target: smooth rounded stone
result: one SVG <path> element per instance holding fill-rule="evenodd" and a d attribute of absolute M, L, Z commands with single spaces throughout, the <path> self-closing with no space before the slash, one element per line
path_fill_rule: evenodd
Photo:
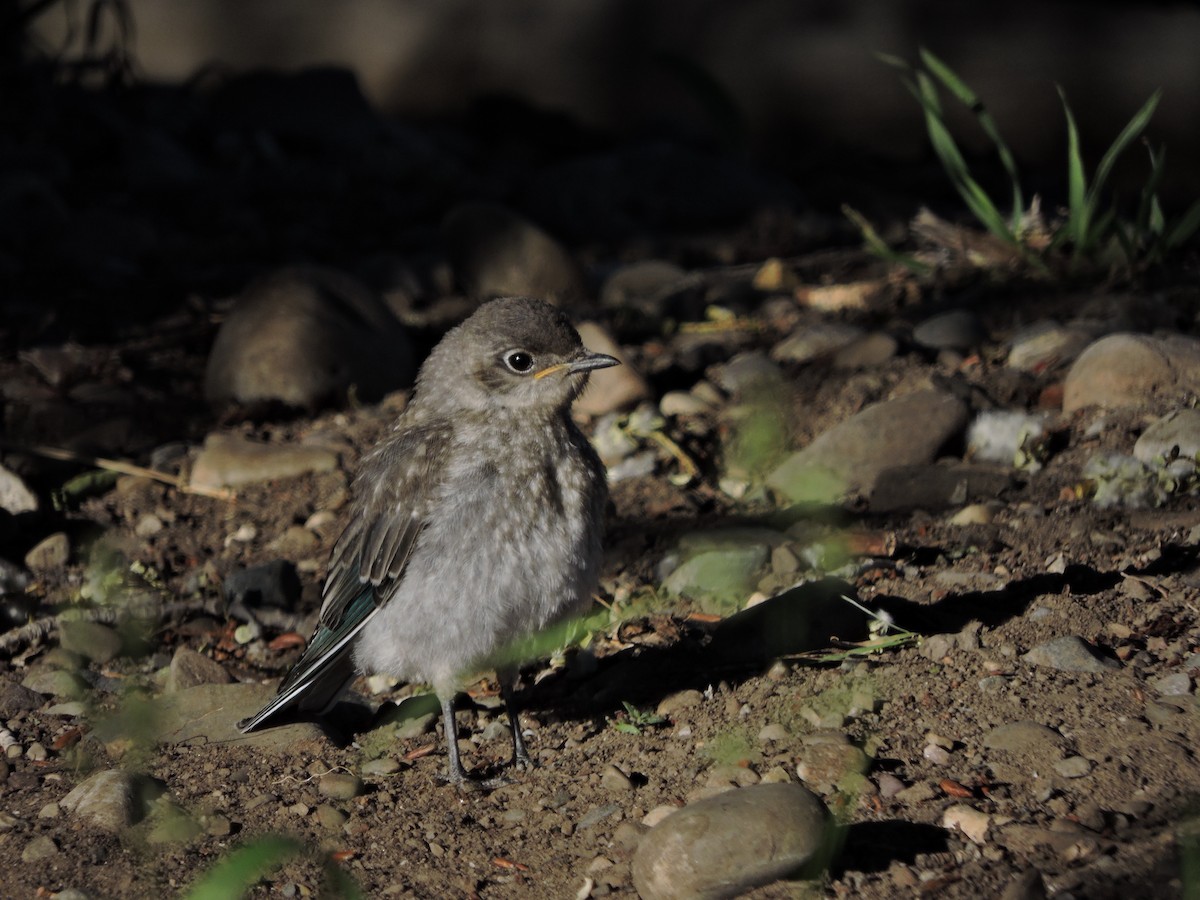
<path fill-rule="evenodd" d="M 951 461 L 947 464 L 939 463 L 888 467 L 879 472 L 869 499 L 870 510 L 877 513 L 890 513 L 917 509 L 932 510 L 946 509 L 961 505 L 969 501 L 993 498 L 1012 485 L 1013 478 L 1011 472 L 993 467 Z"/>
<path fill-rule="evenodd" d="M 874 404 L 824 432 L 807 447 L 792 454 L 768 476 L 766 484 L 793 502 L 828 502 L 846 493 L 872 490 L 881 473 L 890 468 L 930 464 L 943 446 L 967 424 L 967 406 L 948 392 L 922 391 Z"/>
<path fill-rule="evenodd" d="M 708 372 L 709 379 L 730 396 L 745 394 L 765 386 L 773 387 L 782 383 L 782 372 L 779 366 L 764 353 L 755 351 L 738 354 L 727 362 L 712 366 Z"/>
<path fill-rule="evenodd" d="M 785 540 L 783 535 L 758 528 L 728 528 L 690 534 L 680 540 L 680 555 L 683 560 L 664 580 L 663 586 L 669 593 L 699 600 L 709 599 L 719 603 L 742 602 L 753 592 L 761 571 L 767 563 L 772 546 Z"/>
<path fill-rule="evenodd" d="M 1040 320 L 1018 331 L 1013 337 L 1006 363 L 1008 367 L 1027 372 L 1040 372 L 1074 359 L 1092 339 L 1091 333 L 1079 327 L 1065 325 L 1051 320 Z"/>
<path fill-rule="evenodd" d="M 273 612 L 284 611 L 294 611 L 302 592 L 302 584 L 294 564 L 288 560 L 278 559 L 267 563 L 233 570 L 225 578 L 222 584 L 222 592 L 235 613 L 242 609 L 253 612 L 253 618 L 261 619 Z M 244 613 L 239 617 L 246 618 L 250 617 Z"/>
<path fill-rule="evenodd" d="M 349 818 L 348 814 L 328 804 L 320 804 L 314 811 L 315 818 L 321 827 L 330 831 L 336 831 L 341 829 Z"/>
<path fill-rule="evenodd" d="M 324 741 L 323 731 L 313 722 L 296 722 L 242 734 L 237 727 L 238 722 L 254 714 L 275 694 L 275 686 L 271 684 L 234 683 L 230 684 L 205 684 L 162 695 L 157 704 L 159 741 L 165 744 L 200 743 L 230 743 L 252 747 L 270 754 L 294 754 L 305 746 L 321 746 Z"/>
<path fill-rule="evenodd" d="M 715 900 L 737 896 L 751 888 L 802 874 L 806 865 L 819 855 L 825 840 L 829 815 L 820 800 L 805 788 L 792 784 L 766 784 L 732 790 L 691 804 L 666 817 L 642 837 L 632 863 L 633 882 L 642 900 Z"/>
<path fill-rule="evenodd" d="M 662 716 L 673 716 L 685 710 L 700 707 L 705 701 L 703 693 L 695 689 L 685 689 L 665 696 L 658 704 L 656 708 L 656 714 Z"/>
<path fill-rule="evenodd" d="M 333 401 L 343 401 L 352 388 L 357 397 L 374 400 L 391 391 L 411 384 L 417 365 L 412 344 L 403 326 L 375 293 L 345 273 L 314 267 L 294 267 L 277 271 L 250 285 L 238 298 L 222 324 L 209 356 L 204 385 L 206 399 L 215 406 L 236 403 L 245 405 L 274 402 L 309 410 Z"/>
<path fill-rule="evenodd" d="M 819 322 L 814 324 L 802 327 L 775 345 L 770 352 L 771 358 L 780 362 L 799 364 L 808 363 L 829 358 L 852 343 L 862 338 L 865 334 L 863 329 L 850 324 L 837 322 Z"/>
<path fill-rule="evenodd" d="M 401 766 L 399 762 L 395 759 L 390 757 L 383 757 L 364 762 L 361 767 L 361 773 L 365 776 L 371 777 L 378 776 L 384 776 L 393 774 L 400 770 Z"/>
<path fill-rule="evenodd" d="M 853 371 L 878 367 L 894 358 L 899 348 L 897 340 L 892 336 L 882 332 L 875 332 L 863 336 L 846 345 L 835 353 L 832 360 L 833 369 L 844 371 Z"/>
<path fill-rule="evenodd" d="M 1154 679 L 1149 683 L 1162 696 L 1183 696 L 1189 694 L 1191 690 L 1191 679 L 1186 671 L 1179 671 Z"/>
<path fill-rule="evenodd" d="M 1069 414 L 1085 407 L 1120 408 L 1140 405 L 1152 394 L 1167 391 L 1200 392 L 1200 340 L 1176 334 L 1160 338 L 1142 334 L 1119 333 L 1102 338 L 1089 346 L 1082 352 L 1067 374 L 1063 389 L 1063 411 Z"/>
<path fill-rule="evenodd" d="M 192 467 L 190 481 L 194 486 L 213 489 L 293 477 L 311 472 L 333 471 L 338 465 L 337 453 L 330 448 L 314 445 L 292 444 L 268 444 L 253 442 L 236 435 L 215 433 L 208 436 Z"/>
<path fill-rule="evenodd" d="M 988 829 L 991 823 L 991 819 L 989 815 L 964 804 L 957 804 L 946 809 L 943 814 L 942 827 L 948 830 L 959 831 L 970 839 L 973 843 L 982 844 L 986 842 Z"/>
<path fill-rule="evenodd" d="M 694 393 L 686 391 L 669 391 L 663 395 L 659 403 L 659 411 L 664 416 L 686 416 L 703 415 L 711 412 L 716 408 L 710 402 Z"/>
<path fill-rule="evenodd" d="M 318 782 L 318 792 L 324 796 L 337 800 L 350 800 L 362 792 L 362 781 L 356 776 L 346 773 L 333 772 L 322 775 Z"/>
<path fill-rule="evenodd" d="M 35 690 L 26 685 L 19 684 L 9 679 L 0 679 L 0 718 L 8 719 L 23 711 L 38 709 L 44 705 L 45 699 L 42 693 Z"/>
<path fill-rule="evenodd" d="M 504 296 L 533 296 L 558 305 L 577 305 L 587 298 L 586 282 L 582 270 L 566 250 L 556 239 L 527 219 L 507 208 L 491 203 L 472 202 L 459 205 L 447 214 L 442 226 L 452 267 L 459 283 L 470 296 L 482 299 Z"/>
<path fill-rule="evenodd" d="M 653 828 L 669 816 L 680 810 L 680 807 L 668 804 L 663 804 L 652 809 L 642 818 L 642 824 L 648 828 Z"/>
<path fill-rule="evenodd" d="M 1158 463 L 1174 455 L 1195 460 L 1200 453 L 1200 410 L 1180 408 L 1153 422 L 1134 443 L 1133 456 L 1144 463 Z"/>
<path fill-rule="evenodd" d="M 66 565 L 70 556 L 70 542 L 68 536 L 62 532 L 56 532 L 46 537 L 36 544 L 26 553 L 24 559 L 25 567 L 36 573 L 52 572 L 60 569 Z"/>
<path fill-rule="evenodd" d="M 788 731 L 781 723 L 768 723 L 759 730 L 757 737 L 760 743 L 778 743 L 786 741 L 791 737 Z"/>
<path fill-rule="evenodd" d="M 0 509 L 14 515 L 37 511 L 39 504 L 37 496 L 19 475 L 0 464 Z"/>
<path fill-rule="evenodd" d="M 633 307 L 653 314 L 662 314 L 661 303 L 678 288 L 680 283 L 687 275 L 685 270 L 670 261 L 650 259 L 632 262 L 617 268 L 606 278 L 600 292 L 600 304 L 607 308 Z"/>
<path fill-rule="evenodd" d="M 22 682 L 22 686 L 40 694 L 47 694 L 57 698 L 75 699 L 83 696 L 91 689 L 87 682 L 73 672 L 47 665 L 31 668 Z"/>
<path fill-rule="evenodd" d="M 1065 671 L 1101 673 L 1121 668 L 1116 661 L 1100 656 L 1094 648 L 1080 637 L 1071 635 L 1054 639 L 1034 647 L 1020 658 L 1031 664 L 1046 666 Z"/>
<path fill-rule="evenodd" d="M 983 525 L 992 524 L 998 512 L 1004 508 L 1004 504 L 997 501 L 985 503 L 974 503 L 962 508 L 948 519 L 949 524 L 956 526 Z"/>
<path fill-rule="evenodd" d="M 920 346 L 935 350 L 970 350 L 987 339 L 987 331 L 977 314 L 969 310 L 951 310 L 928 318 L 915 326 L 912 334 L 914 342 Z"/>
<path fill-rule="evenodd" d="M 864 775 L 870 767 L 870 758 L 862 749 L 847 742 L 823 742 L 817 743 L 806 741 L 797 753 L 796 774 L 800 780 L 821 794 L 831 793 L 846 776 Z"/>
<path fill-rule="evenodd" d="M 160 781 L 121 770 L 113 769 L 95 773 L 68 793 L 59 803 L 62 807 L 112 833 L 118 833 L 142 820 L 151 810 L 153 803 L 166 792 L 165 786 Z"/>
<path fill-rule="evenodd" d="M 602 772 L 600 778 L 601 786 L 608 791 L 616 793 L 628 792 L 634 790 L 634 785 L 629 776 L 613 764 L 608 764 Z"/>
<path fill-rule="evenodd" d="M 1008 883 L 1000 895 L 999 900 L 1046 900 L 1047 895 L 1045 885 L 1041 873 L 1036 869 L 1030 868 L 1013 877 Z"/>
<path fill-rule="evenodd" d="M 177 649 L 170 662 L 166 690 L 173 691 L 183 690 L 203 684 L 225 684 L 233 681 L 232 676 L 220 663 L 189 648 L 181 646 Z"/>
<path fill-rule="evenodd" d="M 1039 723 L 1025 720 L 997 726 L 985 735 L 982 742 L 985 748 L 1015 753 L 1032 753 L 1042 755 L 1057 755 L 1069 742 L 1063 735 L 1053 729 Z"/>
<path fill-rule="evenodd" d="M 1064 759 L 1056 761 L 1053 765 L 1055 771 L 1064 778 L 1073 779 L 1084 777 L 1092 771 L 1092 762 L 1083 756 L 1071 756 Z"/>
<path fill-rule="evenodd" d="M 96 622 L 80 621 L 67 621 L 60 627 L 60 644 L 64 649 L 77 653 L 85 659 L 102 664 L 110 661 L 119 655 L 122 647 L 122 637 L 112 628 Z"/>
<path fill-rule="evenodd" d="M 594 371 L 588 376 L 588 384 L 573 406 L 573 410 L 582 414 L 594 417 L 629 407 L 650 397 L 650 389 L 644 378 L 629 362 L 618 344 L 603 327 L 593 322 L 580 322 L 577 328 L 583 343 L 589 350 L 614 356 L 621 361 L 621 365 Z"/>
<path fill-rule="evenodd" d="M 146 514 L 139 519 L 134 528 L 134 532 L 136 536 L 143 539 L 152 537 L 162 532 L 165 527 L 164 523 L 155 514 Z"/>
<path fill-rule="evenodd" d="M 1030 413 L 1020 410 L 989 410 L 979 413 L 967 430 L 967 457 L 980 462 L 991 462 L 1011 466 L 1017 463 L 1018 454 L 1030 442 L 1036 440 L 1046 433 L 1048 416 L 1043 413 Z"/>
<path fill-rule="evenodd" d="M 905 786 L 902 780 L 890 773 L 885 772 L 878 775 L 876 780 L 879 794 L 883 799 L 890 799 L 894 797 L 904 790 Z"/>
<path fill-rule="evenodd" d="M 21 854 L 21 861 L 28 863 L 44 860 L 55 856 L 60 852 L 56 843 L 50 836 L 40 835 L 31 839 L 24 847 Z"/>

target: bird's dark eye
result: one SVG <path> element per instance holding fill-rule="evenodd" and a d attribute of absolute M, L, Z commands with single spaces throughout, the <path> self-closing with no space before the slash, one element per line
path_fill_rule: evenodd
<path fill-rule="evenodd" d="M 503 360 L 506 366 L 512 371 L 521 374 L 529 372 L 534 365 L 534 361 L 531 354 L 522 350 L 513 350 L 504 354 Z"/>

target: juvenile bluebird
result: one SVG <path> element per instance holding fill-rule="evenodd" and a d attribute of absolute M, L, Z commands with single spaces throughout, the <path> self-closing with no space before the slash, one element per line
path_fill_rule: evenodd
<path fill-rule="evenodd" d="M 606 490 L 604 467 L 568 413 L 571 403 L 584 387 L 590 371 L 619 364 L 614 357 L 588 351 L 564 314 L 544 301 L 508 297 L 487 303 L 443 337 L 418 372 L 414 395 L 390 434 L 364 458 L 354 483 L 349 523 L 332 551 L 318 626 L 306 650 L 268 705 L 238 726 L 247 733 L 287 711 L 324 712 L 356 673 L 383 673 L 409 682 L 430 682 L 440 703 L 448 748 L 448 780 L 459 785 L 468 779 L 458 755 L 453 704 L 463 674 L 483 665 L 515 640 L 585 607 L 597 585 Z M 531 766 L 513 699 L 516 669 L 502 666 L 497 673 L 513 730 L 513 764 Z"/>

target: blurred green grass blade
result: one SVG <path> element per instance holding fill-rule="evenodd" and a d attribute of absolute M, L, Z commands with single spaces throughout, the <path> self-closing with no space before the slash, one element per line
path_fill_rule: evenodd
<path fill-rule="evenodd" d="M 1091 198 L 1094 202 L 1106 182 L 1117 159 L 1130 143 L 1136 139 L 1145 129 L 1161 98 L 1161 89 L 1157 89 L 1131 119 L 1106 152 L 1097 168 L 1090 190 Z"/>
<path fill-rule="evenodd" d="M 848 205 L 842 204 L 842 213 L 858 227 L 869 252 L 882 259 L 905 266 L 916 275 L 928 275 L 933 269 L 911 256 L 892 249 L 862 214 Z"/>
<path fill-rule="evenodd" d="M 877 50 L 873 55 L 881 62 L 892 67 L 908 72 L 912 72 L 912 66 L 904 59 L 896 55 L 885 53 Z"/>
<path fill-rule="evenodd" d="M 1015 245 L 1019 243 L 1004 217 L 980 185 L 968 175 L 960 187 L 960 192 L 973 213 L 992 234 Z"/>
<path fill-rule="evenodd" d="M 1147 142 L 1146 146 L 1151 166 L 1151 173 L 1141 191 L 1138 209 L 1134 222 L 1134 227 L 1138 232 L 1145 232 L 1150 226 L 1150 219 L 1153 206 L 1158 204 L 1157 194 L 1165 169 L 1165 161 L 1166 147 L 1162 148 L 1161 152 L 1156 153 L 1152 145 Z"/>
<path fill-rule="evenodd" d="M 1165 239 L 1166 248 L 1175 248 L 1190 240 L 1200 228 L 1200 200 L 1197 200 L 1171 228 Z"/>
<path fill-rule="evenodd" d="M 1078 252 L 1082 250 L 1089 234 L 1089 210 L 1087 206 L 1087 183 L 1081 153 L 1077 126 L 1062 87 L 1058 85 L 1058 90 L 1063 106 L 1067 124 L 1068 136 L 1068 218 L 1066 229 Z"/>
<path fill-rule="evenodd" d="M 212 868 L 197 882 L 186 896 L 186 900 L 232 900 L 241 896 L 269 872 L 302 851 L 302 845 L 296 840 L 281 836 L 262 837 L 234 851 L 225 859 Z"/>
<path fill-rule="evenodd" d="M 933 75 L 939 79 L 951 93 L 971 111 L 988 137 L 992 142 L 1008 175 L 1012 189 L 1012 209 L 1010 219 L 1011 228 L 1015 230 L 1024 212 L 1023 194 L 1015 159 L 1003 138 L 995 121 L 978 96 L 950 67 L 926 48 L 920 48 L 919 52 L 922 60 Z"/>
<path fill-rule="evenodd" d="M 1127 263 L 1132 270 L 1135 266 L 1137 261 L 1137 249 L 1134 240 L 1125 224 L 1118 220 L 1114 222 L 1114 233 L 1119 244 L 1126 257 Z"/>

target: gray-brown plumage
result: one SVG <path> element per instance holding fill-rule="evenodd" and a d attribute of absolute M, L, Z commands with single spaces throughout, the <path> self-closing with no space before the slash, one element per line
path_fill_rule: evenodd
<path fill-rule="evenodd" d="M 592 370 L 617 364 L 613 357 L 589 352 L 563 313 L 541 301 L 510 297 L 488 303 L 443 338 L 420 369 L 413 398 L 391 433 L 364 460 L 356 479 L 349 523 L 334 549 L 325 586 L 320 623 L 304 655 L 286 677 L 273 701 L 240 726 L 248 732 L 288 709 L 327 709 L 357 670 L 431 683 L 441 703 L 449 752 L 449 780 L 461 783 L 466 777 L 457 752 L 452 702 L 462 673 L 489 660 L 511 642 L 585 606 L 597 583 L 606 492 L 604 469 L 568 410 Z M 513 672 L 500 670 L 501 685 L 512 723 L 515 762 L 529 764 L 512 698 Z"/>

